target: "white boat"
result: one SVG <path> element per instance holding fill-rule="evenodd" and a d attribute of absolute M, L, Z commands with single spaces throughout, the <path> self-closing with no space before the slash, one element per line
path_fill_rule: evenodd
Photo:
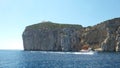
<path fill-rule="evenodd" d="M 91 54 L 91 55 L 95 53 L 95 52 L 90 49 L 92 48 L 88 48 L 88 50 L 83 50 L 85 49 L 79 50 L 81 51 L 77 54 Z"/>
<path fill-rule="evenodd" d="M 75 54 L 85 54 L 92 55 L 96 53 L 93 51 L 81 51 Z"/>

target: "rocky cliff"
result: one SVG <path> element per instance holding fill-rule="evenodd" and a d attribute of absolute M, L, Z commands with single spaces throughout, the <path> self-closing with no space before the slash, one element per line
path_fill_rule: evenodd
<path fill-rule="evenodd" d="M 77 51 L 81 50 L 82 46 L 87 45 L 89 45 L 93 50 L 100 48 L 104 51 L 120 51 L 120 18 L 116 18 L 102 22 L 99 24 L 92 26 L 87 27 L 83 27 L 80 25 L 76 25 L 62 24 L 58 24 L 54 23 L 47 21 L 49 22 L 44 22 L 37 24 L 31 25 L 26 27 L 25 31 L 23 33 L 23 38 L 24 50 L 32 50 L 49 51 Z"/>

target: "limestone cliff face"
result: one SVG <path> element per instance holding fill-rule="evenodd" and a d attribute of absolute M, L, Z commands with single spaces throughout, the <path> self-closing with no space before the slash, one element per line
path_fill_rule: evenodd
<path fill-rule="evenodd" d="M 104 51 L 120 51 L 120 18 L 116 18 L 114 19 L 108 20 L 94 26 L 88 27 L 83 27 L 80 25 L 75 25 L 61 24 L 57 24 L 49 22 L 43 22 L 38 24 L 27 26 L 24 32 L 23 31 L 23 36 L 24 50 L 33 50 L 50 51 L 77 51 L 81 50 L 81 49 L 83 45 L 88 45 L 93 49 L 101 48 Z"/>
<path fill-rule="evenodd" d="M 104 26 L 105 24 L 105 29 L 107 33 L 107 35 L 105 39 L 101 45 L 104 51 L 120 51 L 120 47 L 119 42 L 120 44 L 119 36 L 120 38 L 119 34 L 120 36 L 119 30 L 120 32 L 120 18 L 117 18 L 103 22 Z"/>
<path fill-rule="evenodd" d="M 23 33 L 23 37 L 24 49 L 27 50 L 34 50 L 49 51 L 76 51 L 80 50 L 81 46 L 80 42 L 81 38 L 80 40 L 80 34 L 79 32 L 81 31 L 82 27 L 77 25 L 67 25 L 57 24 L 49 22 L 44 22 L 42 23 L 26 27 L 25 31 Z"/>

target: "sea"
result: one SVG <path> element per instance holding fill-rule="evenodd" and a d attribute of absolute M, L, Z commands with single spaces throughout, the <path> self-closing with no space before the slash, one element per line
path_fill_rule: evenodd
<path fill-rule="evenodd" d="M 120 68 L 120 52 L 96 52 L 93 54 L 87 54 L 77 53 L 79 54 L 72 52 L 58 52 L 36 51 L 31 51 L 15 50 L 0 50 L 0 68 Z"/>

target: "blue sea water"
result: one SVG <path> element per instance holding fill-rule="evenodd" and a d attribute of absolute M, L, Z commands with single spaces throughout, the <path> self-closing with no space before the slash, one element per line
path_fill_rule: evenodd
<path fill-rule="evenodd" d="M 88 54 L 77 54 L 61 52 L 50 52 L 34 51 L 26 51 L 10 50 L 0 50 L 0 68 L 120 68 L 120 52 L 99 52 L 92 55 Z"/>

